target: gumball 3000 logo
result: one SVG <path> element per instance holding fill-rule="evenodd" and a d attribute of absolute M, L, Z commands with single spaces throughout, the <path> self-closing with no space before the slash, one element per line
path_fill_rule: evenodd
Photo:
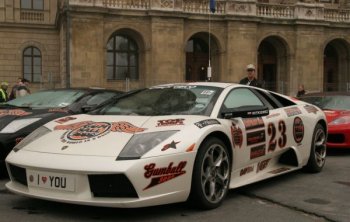
<path fill-rule="evenodd" d="M 68 133 L 67 134 L 67 138 L 70 140 L 84 140 L 100 136 L 107 134 L 105 133 L 110 131 L 111 125 L 110 123 L 102 122 L 97 122 L 95 123 L 94 123 L 82 126 L 76 129 L 74 129 Z"/>
<path fill-rule="evenodd" d="M 74 144 L 75 143 L 89 142 L 90 140 L 94 140 L 103 136 L 111 132 L 117 132 L 132 133 L 141 132 L 145 130 L 145 128 L 141 128 L 134 125 L 128 122 L 111 122 L 113 123 L 106 122 L 102 122 L 85 121 L 66 125 L 60 125 L 55 127 L 54 130 L 67 130 L 61 137 L 62 142 L 70 143 Z"/>

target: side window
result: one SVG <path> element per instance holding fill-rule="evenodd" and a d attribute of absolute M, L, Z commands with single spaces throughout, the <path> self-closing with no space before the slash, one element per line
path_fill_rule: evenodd
<path fill-rule="evenodd" d="M 240 89 L 235 89 L 230 92 L 226 98 L 223 104 L 223 109 L 235 108 L 243 106 L 249 106 L 253 105 L 258 106 L 262 106 L 264 105 L 260 99 L 250 90 L 246 88 L 238 88 Z"/>

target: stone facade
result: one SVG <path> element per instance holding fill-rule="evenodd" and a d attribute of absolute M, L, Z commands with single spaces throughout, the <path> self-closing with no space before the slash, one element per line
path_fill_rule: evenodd
<path fill-rule="evenodd" d="M 12 84 L 23 72 L 22 52 L 25 47 L 32 46 L 39 48 L 42 54 L 42 82 L 30 85 L 34 90 L 53 87 L 78 86 L 93 86 L 128 90 L 163 83 L 201 80 L 201 75 L 206 72 L 209 60 L 212 70 L 211 81 L 238 82 L 245 75 L 245 66 L 250 63 L 256 64 L 258 77 L 266 88 L 290 95 L 294 95 L 299 84 L 303 83 L 308 91 L 337 90 L 349 90 L 350 80 L 350 11 L 346 7 L 346 1 L 335 4 L 331 1 L 325 3 L 288 1 L 272 1 L 265 3 L 248 0 L 243 1 L 229 0 L 216 1 L 216 13 L 209 13 L 208 1 L 192 0 L 94 0 L 44 1 L 44 10 L 40 12 L 20 9 L 20 0 L 0 0 L 0 80 L 6 80 Z M 138 47 L 138 79 L 107 80 L 107 43 L 115 33 L 128 36 L 135 41 Z M 192 41 L 200 41 L 210 49 L 202 53 L 191 53 L 188 49 L 188 44 Z"/>
<path fill-rule="evenodd" d="M 33 46 L 39 49 L 42 55 L 42 82 L 33 84 L 31 87 L 34 91 L 39 89 L 57 86 L 59 85 L 60 79 L 59 73 L 60 71 L 60 48 L 59 31 L 57 28 L 56 20 L 57 12 L 57 1 L 53 0 L 45 2 L 43 11 L 37 12 L 29 10 L 20 10 L 20 0 L 0 0 L 0 81 L 6 81 L 13 85 L 16 82 L 18 77 L 23 76 L 23 50 L 29 46 Z"/>

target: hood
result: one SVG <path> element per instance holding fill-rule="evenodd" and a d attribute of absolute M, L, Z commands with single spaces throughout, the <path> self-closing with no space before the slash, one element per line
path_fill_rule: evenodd
<path fill-rule="evenodd" d="M 41 109 L 21 108 L 15 108 L 7 109 L 1 108 L 0 111 L 0 130 L 7 126 L 10 123 L 15 120 L 23 119 L 38 118 L 47 118 L 49 117 L 53 119 L 56 114 L 58 118 L 60 116 L 63 114 L 67 115 L 68 111 L 64 109 Z"/>
<path fill-rule="evenodd" d="M 329 123 L 336 119 L 341 117 L 342 116 L 348 116 L 350 115 L 350 111 L 346 110 L 323 110 L 326 116 L 327 120 L 328 124 Z"/>
<path fill-rule="evenodd" d="M 159 116 L 155 117 L 143 116 L 128 116 L 94 115 L 81 114 L 79 115 L 69 116 L 54 120 L 45 125 L 51 132 L 33 141 L 22 149 L 27 151 L 51 153 L 69 155 L 80 155 L 117 157 L 118 155 L 126 145 L 133 135 L 138 134 L 156 132 L 175 130 L 182 130 L 188 126 L 195 126 L 194 123 L 204 119 L 208 119 L 208 117 L 198 116 L 174 116 Z"/>

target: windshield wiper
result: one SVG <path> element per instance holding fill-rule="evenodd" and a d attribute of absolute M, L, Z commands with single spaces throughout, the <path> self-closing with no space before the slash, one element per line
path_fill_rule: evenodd
<path fill-rule="evenodd" d="M 32 107 L 30 106 L 18 106 L 16 107 L 23 108 L 32 109 Z"/>
<path fill-rule="evenodd" d="M 4 103 L 5 104 L 0 104 L 0 107 L 3 108 L 23 108 L 32 109 L 32 107 L 28 106 L 21 106 L 15 105 Z"/>
<path fill-rule="evenodd" d="M 5 103 L 0 103 L 0 107 L 16 107 L 17 109 L 18 106 L 13 105 Z"/>
<path fill-rule="evenodd" d="M 29 106 L 20 106 L 4 103 L 6 104 L 0 104 L 0 107 L 13 108 L 26 108 L 31 109 L 31 107 Z"/>

